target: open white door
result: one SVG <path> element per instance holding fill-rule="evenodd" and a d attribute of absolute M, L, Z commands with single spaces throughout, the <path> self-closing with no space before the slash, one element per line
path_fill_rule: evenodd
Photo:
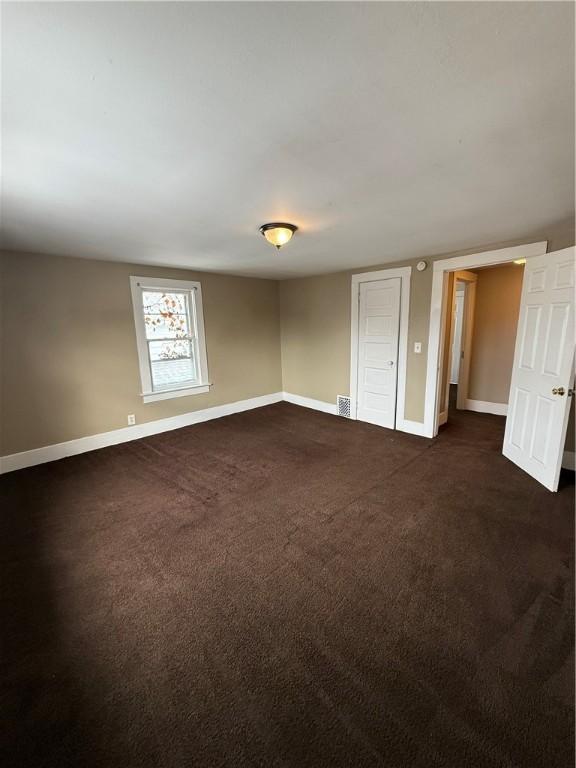
<path fill-rule="evenodd" d="M 525 267 L 516 344 L 504 441 L 503 454 L 553 492 L 557 490 L 565 439 L 570 402 L 569 394 L 574 380 L 574 264 L 575 248 L 570 248 L 528 259 Z"/>

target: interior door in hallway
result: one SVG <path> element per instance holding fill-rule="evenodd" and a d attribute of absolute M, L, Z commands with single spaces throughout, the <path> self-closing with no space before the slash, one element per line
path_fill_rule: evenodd
<path fill-rule="evenodd" d="M 357 419 L 393 429 L 395 424 L 399 334 L 401 278 L 391 278 L 382 280 L 361 283 L 359 295 L 359 315 L 357 397 Z"/>
<path fill-rule="evenodd" d="M 503 451 L 504 455 L 552 491 L 557 490 L 566 433 L 570 401 L 570 389 L 573 385 L 574 375 L 573 371 L 575 339 L 574 324 L 574 247 L 528 259 L 524 274 L 518 327 Z"/>

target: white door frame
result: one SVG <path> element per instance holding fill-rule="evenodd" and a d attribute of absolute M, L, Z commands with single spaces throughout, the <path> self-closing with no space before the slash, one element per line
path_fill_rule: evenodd
<path fill-rule="evenodd" d="M 439 418 L 437 405 L 440 386 L 439 378 L 442 370 L 442 356 L 444 336 L 446 303 L 443 298 L 448 282 L 448 273 L 451 272 L 495 265 L 542 255 L 547 252 L 547 240 L 528 244 L 438 260 L 433 263 L 433 275 L 431 300 L 425 402 L 424 426 L 423 435 L 432 438 L 438 434 Z"/>
<path fill-rule="evenodd" d="M 360 283 L 396 278 L 401 278 L 400 305 L 399 341 L 397 372 L 397 384 L 395 429 L 411 432 L 412 428 L 406 422 L 404 417 L 408 339 L 408 327 L 409 315 L 411 267 L 401 267 L 362 273 L 352 275 L 351 286 L 351 346 L 350 369 L 350 397 L 351 401 L 350 418 L 357 419 L 357 390 L 359 313 Z"/>
<path fill-rule="evenodd" d="M 463 393 L 468 391 L 468 385 L 470 362 L 471 344 L 473 332 L 476 284 L 477 280 L 477 274 L 466 271 L 459 271 L 454 273 L 455 277 L 451 295 L 442 297 L 448 301 L 445 312 L 451 311 L 449 331 L 449 343 L 447 349 L 449 358 L 446 362 L 446 369 L 447 373 L 445 391 L 440 395 L 443 401 L 439 416 L 439 427 L 448 421 L 451 369 L 453 351 L 454 329 L 454 316 L 453 309 L 455 301 L 457 281 L 464 283 L 464 294 L 461 343 L 457 354 L 465 353 L 459 362 L 459 372 L 457 396 L 457 408 L 463 408 Z M 440 364 L 440 370 L 444 370 L 444 338 L 441 345 Z"/>

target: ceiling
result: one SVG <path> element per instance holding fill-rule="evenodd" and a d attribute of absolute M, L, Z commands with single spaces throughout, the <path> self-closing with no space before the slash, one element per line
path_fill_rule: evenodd
<path fill-rule="evenodd" d="M 16 250 L 175 266 L 277 278 L 329 272 L 526 237 L 574 214 L 574 6 L 570 3 L 129 3 L 15 3 L 3 3 L 3 171 L 2 212 L 3 248 Z M 301 230 L 279 253 L 257 232 L 260 224 L 278 219 L 296 223 Z"/>

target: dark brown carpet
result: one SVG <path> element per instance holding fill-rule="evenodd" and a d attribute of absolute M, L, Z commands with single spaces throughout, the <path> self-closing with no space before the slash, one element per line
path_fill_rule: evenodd
<path fill-rule="evenodd" d="M 560 493 L 550 494 L 500 455 L 503 418 L 473 414 L 456 415 L 434 442 L 283 403 L 3 476 L 0 537 L 2 638 L 0 764 L 9 768 L 208 768 L 244 766 L 307 768 L 561 767 L 573 765 L 573 591 L 572 586 L 573 474 L 563 477 Z"/>

